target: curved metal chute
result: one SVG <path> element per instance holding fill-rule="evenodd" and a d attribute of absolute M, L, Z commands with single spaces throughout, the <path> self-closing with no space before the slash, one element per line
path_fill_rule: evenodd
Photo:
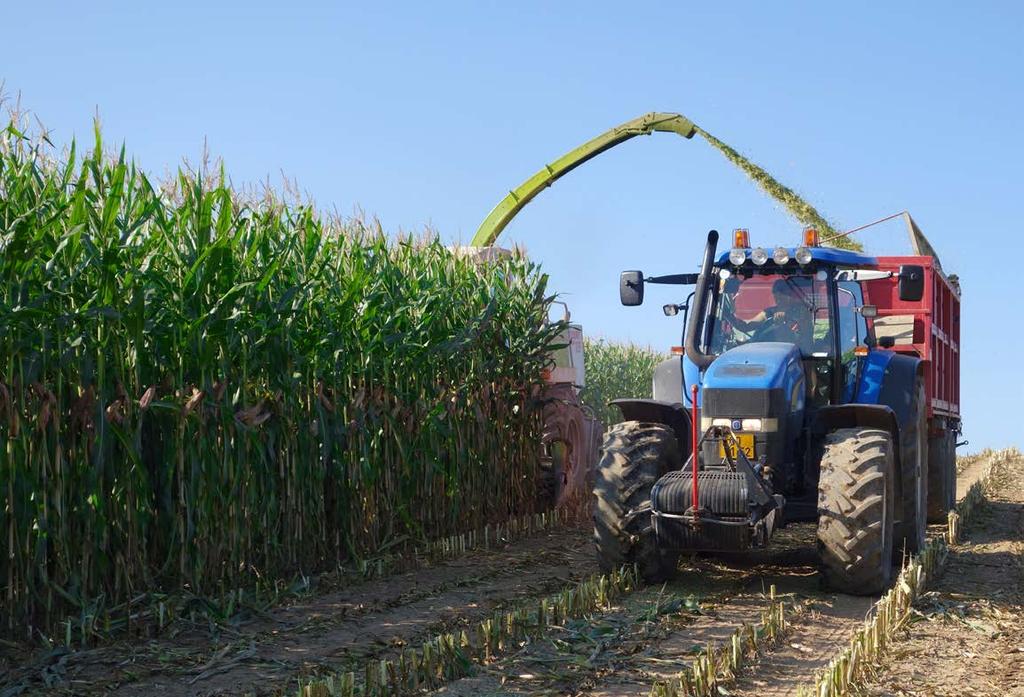
<path fill-rule="evenodd" d="M 696 127 L 690 120 L 680 114 L 657 112 L 652 112 L 613 128 L 565 154 L 547 165 L 508 194 L 490 213 L 480 226 L 471 242 L 471 246 L 487 246 L 492 244 L 508 224 L 532 199 L 562 176 L 596 156 L 619 144 L 636 136 L 650 134 L 654 132 L 672 132 L 689 139 L 696 133 Z"/>

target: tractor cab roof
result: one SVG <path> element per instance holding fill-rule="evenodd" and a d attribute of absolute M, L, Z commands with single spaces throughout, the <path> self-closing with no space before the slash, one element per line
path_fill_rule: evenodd
<path fill-rule="evenodd" d="M 736 248 L 724 252 L 718 257 L 717 265 L 724 268 L 737 267 L 760 269 L 778 269 L 778 265 L 774 258 L 776 251 L 785 249 L 786 255 L 786 261 L 783 266 L 802 258 L 797 255 L 797 250 L 807 250 L 810 254 L 810 259 L 804 265 L 813 263 L 819 265 L 827 265 L 846 268 L 870 268 L 877 267 L 878 262 L 876 257 L 853 251 L 832 247 L 810 246 L 812 247 Z M 760 248 L 766 255 L 767 260 L 759 265 L 752 262 L 752 253 Z M 736 264 L 736 252 L 744 251 L 744 261 L 740 264 Z"/>

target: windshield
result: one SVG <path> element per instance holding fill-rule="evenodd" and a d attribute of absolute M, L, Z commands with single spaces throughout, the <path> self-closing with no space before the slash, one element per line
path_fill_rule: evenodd
<path fill-rule="evenodd" d="M 796 344 L 804 356 L 827 357 L 832 353 L 827 282 L 808 275 L 759 274 L 746 278 L 736 276 L 720 279 L 713 299 L 707 337 L 709 352 L 716 355 L 745 343 L 778 341 Z"/>

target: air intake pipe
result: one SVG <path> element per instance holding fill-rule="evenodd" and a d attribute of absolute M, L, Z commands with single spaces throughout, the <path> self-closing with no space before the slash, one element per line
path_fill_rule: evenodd
<path fill-rule="evenodd" d="M 701 270 L 697 281 L 694 298 L 689 314 L 689 318 L 684 342 L 686 355 L 692 363 L 702 370 L 706 369 L 714 360 L 716 356 L 703 353 L 700 349 L 699 344 L 702 333 L 708 292 L 715 280 L 713 269 L 714 259 L 719 235 L 717 231 L 711 230 L 708 234 Z"/>

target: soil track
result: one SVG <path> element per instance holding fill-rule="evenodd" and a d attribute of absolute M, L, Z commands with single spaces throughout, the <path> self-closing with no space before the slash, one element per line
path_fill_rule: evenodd
<path fill-rule="evenodd" d="M 149 641 L 122 642 L 101 648 L 71 652 L 60 650 L 21 658 L 22 665 L 0 679 L 0 694 L 5 687 L 39 690 L 41 694 L 88 694 L 198 696 L 245 693 L 276 694 L 296 684 L 296 678 L 358 667 L 364 659 L 388 655 L 408 644 L 417 644 L 442 631 L 483 619 L 499 608 L 514 605 L 526 598 L 554 592 L 597 571 L 588 530 L 564 528 L 536 534 L 500 549 L 478 552 L 435 566 L 330 592 L 314 594 L 215 635 L 199 630 Z"/>
<path fill-rule="evenodd" d="M 551 630 L 547 636 L 481 669 L 477 675 L 460 680 L 438 690 L 437 695 L 592 695 L 596 697 L 647 696 L 654 681 L 670 679 L 687 666 L 704 646 L 721 643 L 738 627 L 758 623 L 767 604 L 765 595 L 772 584 L 780 596 L 806 613 L 823 602 L 817 571 L 813 543 L 815 526 L 801 523 L 778 532 L 771 548 L 754 554 L 723 559 L 697 557 L 684 562 L 676 579 L 662 586 L 652 586 L 625 597 L 619 606 L 584 620 Z M 867 600 L 839 595 L 856 603 Z"/>
<path fill-rule="evenodd" d="M 794 695 L 800 686 L 808 684 L 848 642 L 871 608 L 875 598 L 858 598 L 836 595 L 833 600 L 817 607 L 795 623 L 784 645 L 766 656 L 758 664 L 743 672 L 735 684 L 729 688 L 730 694 L 763 697 L 781 697 L 785 695 Z M 957 499 L 962 498 L 974 482 L 984 475 L 990 465 L 988 457 L 968 459 L 958 474 L 957 487 Z M 930 528 L 931 535 L 942 535 L 945 528 L 941 525 Z M 958 575 L 952 564 L 945 573 Z"/>
<path fill-rule="evenodd" d="M 1024 476 L 1024 460 L 1017 459 L 1002 475 L 988 501 L 976 514 L 963 543 L 953 548 L 944 574 L 919 604 L 902 640 L 893 645 L 888 658 L 864 692 L 869 695 L 975 695 L 1017 697 L 1024 695 L 1024 492 L 1019 484 Z"/>
<path fill-rule="evenodd" d="M 538 533 L 499 550 L 477 552 L 437 566 L 358 585 L 313 594 L 214 635 L 202 630 L 137 643 L 124 642 L 86 651 L 39 653 L 0 677 L 0 687 L 25 688 L 39 694 L 89 694 L 198 696 L 249 693 L 268 695 L 294 690 L 298 678 L 344 670 L 359 670 L 365 659 L 391 656 L 406 645 L 416 645 L 440 632 L 479 621 L 494 612 L 554 592 L 596 571 L 589 530 L 568 528 Z M 648 695 L 653 682 L 670 678 L 688 665 L 699 649 L 727 638 L 739 625 L 758 623 L 769 585 L 800 611 L 791 618 L 792 630 L 784 642 L 729 687 L 730 694 L 785 695 L 809 681 L 860 624 L 874 599 L 830 593 L 821 588 L 816 568 L 814 524 L 796 524 L 779 531 L 768 549 L 727 558 L 696 557 L 683 561 L 679 576 L 669 584 L 645 588 L 624 597 L 615 608 L 556 628 L 480 668 L 476 674 L 443 687 L 437 694 L 466 695 L 573 694 L 613 697 Z M 988 463 L 978 460 L 968 462 L 957 485 L 961 495 Z M 982 575 L 992 557 L 964 558 L 963 563 Z M 1019 563 L 1019 551 L 1006 551 L 1006 563 Z M 960 574 L 951 567 L 948 577 Z"/>
<path fill-rule="evenodd" d="M 796 524 L 778 533 L 770 548 L 745 556 L 693 560 L 683 565 L 679 578 L 661 588 L 650 588 L 626 598 L 620 608 L 552 632 L 545 642 L 536 642 L 466 678 L 438 690 L 437 694 L 465 696 L 484 695 L 568 694 L 607 697 L 639 697 L 648 695 L 653 682 L 670 678 L 689 664 L 698 649 L 726 638 L 736 627 L 756 622 L 765 603 L 763 593 L 771 584 L 799 610 L 791 619 L 791 630 L 783 643 L 763 656 L 757 666 L 740 674 L 736 683 L 727 687 L 729 694 L 773 697 L 794 694 L 799 686 L 810 682 L 863 621 L 877 598 L 831 593 L 821 588 L 816 568 L 814 524 Z M 970 462 L 961 474 L 957 489 L 961 497 L 988 466 L 987 458 Z M 686 597 L 699 603 L 699 611 L 686 604 L 668 613 L 659 613 L 658 607 L 671 606 Z M 931 534 L 942 534 L 940 525 Z"/>

